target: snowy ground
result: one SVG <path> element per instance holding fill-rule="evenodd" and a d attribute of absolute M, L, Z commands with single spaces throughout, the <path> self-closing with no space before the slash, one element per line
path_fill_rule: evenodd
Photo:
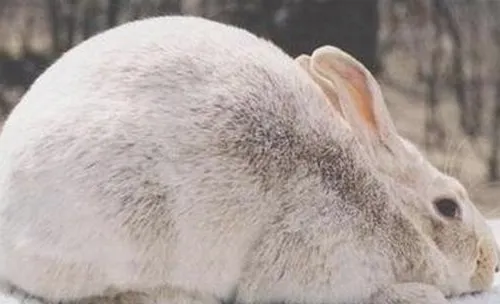
<path fill-rule="evenodd" d="M 489 293 L 475 296 L 471 296 L 458 299 L 452 300 L 452 304 L 499 304 L 500 302 L 500 289 L 498 286 L 496 289 Z M 496 283 L 500 285 L 500 282 Z"/>
<path fill-rule="evenodd" d="M 452 304 L 499 304 L 500 302 L 500 276 L 497 276 L 496 281 L 496 286 L 491 292 L 474 296 L 469 296 L 451 300 Z"/>

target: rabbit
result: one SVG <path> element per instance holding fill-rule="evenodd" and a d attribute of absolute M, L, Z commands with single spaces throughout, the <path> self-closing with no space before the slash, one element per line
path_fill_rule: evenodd
<path fill-rule="evenodd" d="M 92 37 L 62 55 L 31 86 L 5 122 L 0 139 L 0 282 L 44 303 L 132 303 L 136 304 L 203 303 L 384 303 L 445 304 L 450 296 L 489 290 L 498 259 L 497 246 L 488 227 L 458 181 L 437 171 L 411 143 L 398 135 L 389 116 L 379 86 L 363 65 L 336 47 L 326 46 L 294 59 L 276 45 L 241 28 L 197 17 L 165 16 L 129 22 Z"/>
<path fill-rule="evenodd" d="M 418 189 L 418 194 L 424 197 L 424 206 L 417 206 L 405 204 L 410 213 L 422 213 L 422 218 L 418 219 L 418 224 L 426 231 L 432 231 L 433 227 L 425 227 L 433 224 L 429 222 L 424 213 L 428 212 L 428 202 L 433 202 L 434 207 L 439 208 L 438 204 L 450 205 L 458 211 L 463 212 L 458 202 L 462 201 L 471 209 L 473 228 L 469 233 L 478 233 L 486 238 L 487 245 L 495 254 L 497 258 L 488 257 L 489 262 L 484 265 L 484 260 L 477 260 L 477 267 L 473 280 L 475 285 L 491 284 L 492 276 L 483 276 L 487 268 L 496 265 L 494 271 L 498 272 L 498 264 L 487 264 L 496 260 L 499 256 L 499 249 L 490 228 L 481 214 L 470 200 L 466 190 L 458 180 L 437 170 L 423 155 L 415 145 L 398 134 L 383 100 L 381 89 L 369 71 L 358 61 L 348 54 L 335 47 L 327 46 L 316 50 L 312 56 L 304 55 L 299 56 L 296 60 L 308 73 L 321 88 L 327 99 L 341 116 L 348 121 L 363 143 L 363 147 L 370 157 L 380 172 L 387 176 L 395 177 L 394 182 L 403 188 Z M 458 236 L 464 227 L 456 227 L 443 235 L 431 235 L 434 240 L 443 247 L 444 252 L 456 250 L 457 257 L 460 257 L 462 248 L 458 238 L 468 236 Z M 464 215 L 456 213 L 462 220 Z M 440 213 L 447 210 L 436 210 Z"/>
<path fill-rule="evenodd" d="M 347 120 L 362 143 L 362 147 L 368 154 L 380 173 L 393 178 L 399 191 L 416 191 L 424 205 L 420 206 L 403 202 L 403 209 L 407 209 L 410 214 L 422 214 L 412 220 L 416 220 L 421 229 L 428 232 L 434 241 L 447 253 L 455 250 L 457 267 L 468 257 L 461 255 L 468 249 L 459 247 L 472 233 L 481 236 L 479 242 L 488 243 L 484 245 L 478 244 L 479 253 L 473 281 L 478 286 L 491 284 L 493 277 L 485 274 L 488 267 L 495 266 L 495 273 L 499 270 L 497 259 L 500 251 L 490 228 L 485 219 L 471 201 L 465 188 L 458 180 L 441 172 L 428 161 L 415 145 L 398 134 L 384 102 L 381 90 L 373 76 L 360 62 L 345 52 L 335 47 L 325 46 L 314 51 L 312 55 L 301 55 L 296 60 L 319 86 L 329 102 L 342 117 Z M 461 219 L 454 228 L 447 231 L 441 228 L 445 234 L 434 235 L 430 232 L 436 228 L 425 213 L 433 208 L 440 213 L 448 211 L 450 205 L 457 213 L 453 216 Z M 483 245 L 489 248 L 491 254 L 484 261 L 479 257 L 485 253 Z M 467 216 L 473 225 L 467 228 L 462 225 Z M 463 207 L 472 209 L 465 215 Z M 443 210 L 438 210 L 446 206 Z M 463 238 L 459 243 L 459 238 Z"/>

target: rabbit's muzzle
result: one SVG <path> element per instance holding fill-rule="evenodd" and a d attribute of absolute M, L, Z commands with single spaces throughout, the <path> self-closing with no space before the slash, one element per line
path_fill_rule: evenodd
<path fill-rule="evenodd" d="M 494 273 L 499 271 L 499 251 L 498 247 L 494 241 L 486 240 L 484 239 L 479 242 L 478 247 L 478 251 L 476 261 L 476 267 L 475 271 L 472 276 L 470 284 L 472 289 L 476 291 L 484 291 L 490 289 L 493 283 L 494 279 Z"/>

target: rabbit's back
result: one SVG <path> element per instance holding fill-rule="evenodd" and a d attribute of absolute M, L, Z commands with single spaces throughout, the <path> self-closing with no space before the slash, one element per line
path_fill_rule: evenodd
<path fill-rule="evenodd" d="M 343 131 L 333 124 L 329 108 L 294 61 L 273 45 L 242 30 L 193 17 L 165 17 L 134 22 L 96 36 L 66 53 L 37 80 L 6 122 L 0 142 L 0 277 L 36 294 L 58 298 L 96 294 L 108 289 L 139 289 L 168 283 L 215 291 L 222 296 L 227 295 L 239 275 L 245 254 L 265 223 L 274 217 L 280 207 L 275 198 L 298 190 L 289 181 L 308 174 L 305 149 L 326 149 Z"/>

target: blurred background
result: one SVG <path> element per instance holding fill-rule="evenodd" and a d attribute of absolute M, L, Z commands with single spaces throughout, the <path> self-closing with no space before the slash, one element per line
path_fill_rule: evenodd
<path fill-rule="evenodd" d="M 459 178 L 468 188 L 472 197 L 482 211 L 489 216 L 500 216 L 500 75 L 497 71 L 500 63 L 500 0 L 0 0 L 0 124 L 38 75 L 66 50 L 97 33 L 125 22 L 146 17 L 170 14 L 196 15 L 243 27 L 276 43 L 292 56 L 310 52 L 319 46 L 329 44 L 343 48 L 360 60 L 373 72 L 381 84 L 391 113 L 400 132 L 419 146 L 439 168 Z"/>

